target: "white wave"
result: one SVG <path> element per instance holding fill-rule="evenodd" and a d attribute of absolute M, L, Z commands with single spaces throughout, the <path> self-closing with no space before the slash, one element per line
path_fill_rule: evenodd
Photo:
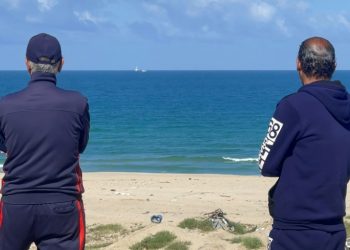
<path fill-rule="evenodd" d="M 258 158 L 239 158 L 225 157 L 221 157 L 225 160 L 226 160 L 234 162 L 258 162 Z"/>

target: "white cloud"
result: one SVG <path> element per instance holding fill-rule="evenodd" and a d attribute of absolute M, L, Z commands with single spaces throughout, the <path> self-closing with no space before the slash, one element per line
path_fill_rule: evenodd
<path fill-rule="evenodd" d="M 212 4 L 225 2 L 227 1 L 213 0 L 195 0 L 194 3 L 195 6 L 201 8 L 205 8 L 210 5 Z"/>
<path fill-rule="evenodd" d="M 149 3 L 144 3 L 144 7 L 145 9 L 153 14 L 160 16 L 166 16 L 167 14 L 167 10 L 164 8 L 158 5 Z"/>
<path fill-rule="evenodd" d="M 29 15 L 25 17 L 25 21 L 29 23 L 41 23 L 42 21 L 41 19 L 37 17 L 31 16 L 30 17 Z"/>
<path fill-rule="evenodd" d="M 282 33 L 288 37 L 292 36 L 291 35 L 291 34 L 287 26 L 286 27 L 286 23 L 284 19 L 277 19 L 276 22 L 277 27 L 282 31 Z"/>
<path fill-rule="evenodd" d="M 191 17 L 195 17 L 199 16 L 202 12 L 208 10 L 211 12 L 220 10 L 221 11 L 226 11 L 234 6 L 234 4 L 238 4 L 239 3 L 244 4 L 246 0 L 188 0 L 186 3 L 187 8 L 186 9 L 186 14 Z"/>
<path fill-rule="evenodd" d="M 207 7 L 215 4 L 220 5 L 224 5 L 232 3 L 243 2 L 245 1 L 243 0 L 192 0 L 193 4 L 198 7 L 202 8 L 206 8 Z"/>
<path fill-rule="evenodd" d="M 259 21 L 266 22 L 270 21 L 274 15 L 276 10 L 275 9 L 272 5 L 269 4 L 264 2 L 259 2 L 261 3 L 253 3 L 250 8 L 250 12 L 253 17 L 254 18 Z"/>
<path fill-rule="evenodd" d="M 74 15 L 77 17 L 80 22 L 85 23 L 90 23 L 88 22 L 95 24 L 96 24 L 101 21 L 102 21 L 102 20 L 94 16 L 88 11 L 78 12 L 79 11 L 74 11 Z"/>
<path fill-rule="evenodd" d="M 37 0 L 39 10 L 42 12 L 49 11 L 56 5 L 58 4 L 57 0 Z"/>
<path fill-rule="evenodd" d="M 303 1 L 300 1 L 296 3 L 296 6 L 297 10 L 303 11 L 304 12 L 308 10 L 309 8 L 309 4 L 307 2 Z"/>
<path fill-rule="evenodd" d="M 277 6 L 281 7 L 285 7 L 288 6 L 288 1 L 286 0 L 276 0 L 276 2 Z"/>
<path fill-rule="evenodd" d="M 338 16 L 338 22 L 343 25 L 348 29 L 350 29 L 350 22 L 344 15 L 340 14 Z"/>
<path fill-rule="evenodd" d="M 198 37 L 200 37 L 208 39 L 219 39 L 221 38 L 220 34 L 219 34 L 215 31 L 211 29 L 208 25 L 204 25 L 199 29 L 203 32 L 199 34 L 198 33 Z"/>
<path fill-rule="evenodd" d="M 19 7 L 20 3 L 20 0 L 4 0 L 1 2 L 4 2 L 8 8 L 9 7 L 11 9 L 15 9 Z"/>
<path fill-rule="evenodd" d="M 284 0 L 275 0 L 276 5 L 279 9 L 283 9 L 284 10 L 289 9 L 293 11 L 299 11 L 304 12 L 309 9 L 309 3 L 303 0 L 298 1 Z"/>
<path fill-rule="evenodd" d="M 170 37 L 174 37 L 181 36 L 182 32 L 178 28 L 174 26 L 171 23 L 167 22 L 163 22 L 165 23 L 161 23 L 160 30 L 166 34 L 166 36 Z"/>

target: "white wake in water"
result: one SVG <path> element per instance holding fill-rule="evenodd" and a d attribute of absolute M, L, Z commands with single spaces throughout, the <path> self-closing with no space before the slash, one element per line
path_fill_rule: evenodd
<path fill-rule="evenodd" d="M 258 162 L 258 158 L 239 158 L 225 157 L 221 157 L 225 160 L 235 162 Z"/>

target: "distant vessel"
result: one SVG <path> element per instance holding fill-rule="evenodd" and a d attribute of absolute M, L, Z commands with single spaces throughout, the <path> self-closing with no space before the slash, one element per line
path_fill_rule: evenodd
<path fill-rule="evenodd" d="M 148 71 L 144 69 L 140 69 L 136 66 L 134 70 L 136 72 L 140 72 L 144 73 Z"/>

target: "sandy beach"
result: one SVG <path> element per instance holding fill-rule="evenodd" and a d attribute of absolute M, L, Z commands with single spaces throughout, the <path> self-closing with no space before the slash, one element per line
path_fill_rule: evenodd
<path fill-rule="evenodd" d="M 233 221 L 248 224 L 254 224 L 258 226 L 258 231 L 252 234 L 260 238 L 265 245 L 271 222 L 267 209 L 267 192 L 269 188 L 275 181 L 274 179 L 255 176 L 176 174 L 112 173 L 84 173 L 84 180 L 86 191 L 84 196 L 87 221 L 88 225 L 98 224 L 117 223 L 130 230 L 135 224 L 142 225 L 141 229 L 118 238 L 115 243 L 105 249 L 127 249 L 135 243 L 140 241 L 147 236 L 162 230 L 167 230 L 176 234 L 179 240 L 191 242 L 190 249 L 246 249 L 242 246 L 230 244 L 227 239 L 235 238 L 233 234 L 222 229 L 207 233 L 202 233 L 197 230 L 179 229 L 178 224 L 186 218 L 205 217 L 205 213 L 211 212 L 219 208 L 225 212 L 227 218 Z M 162 214 L 164 218 L 161 224 L 153 224 L 149 218 L 154 214 Z"/>
<path fill-rule="evenodd" d="M 267 204 L 267 191 L 277 179 L 257 176 L 246 176 L 199 174 L 175 174 L 115 173 L 84 173 L 85 192 L 84 197 L 86 216 L 86 221 L 88 228 L 106 224 L 121 224 L 128 232 L 116 236 L 112 239 L 113 244 L 98 249 L 126 249 L 150 235 L 165 230 L 172 232 L 177 236 L 177 240 L 191 242 L 189 249 L 213 250 L 218 249 L 247 249 L 239 244 L 233 244 L 227 241 L 237 236 L 230 232 L 220 229 L 210 232 L 203 233 L 198 230 L 191 230 L 178 227 L 179 223 L 186 218 L 205 217 L 205 213 L 211 212 L 219 208 L 223 210 L 229 220 L 246 224 L 252 224 L 257 226 L 257 230 L 248 235 L 260 238 L 265 246 L 259 249 L 266 249 L 267 235 L 271 227 L 271 219 L 268 213 Z M 159 224 L 155 224 L 150 221 L 150 217 L 155 214 L 163 214 L 163 221 Z"/>

